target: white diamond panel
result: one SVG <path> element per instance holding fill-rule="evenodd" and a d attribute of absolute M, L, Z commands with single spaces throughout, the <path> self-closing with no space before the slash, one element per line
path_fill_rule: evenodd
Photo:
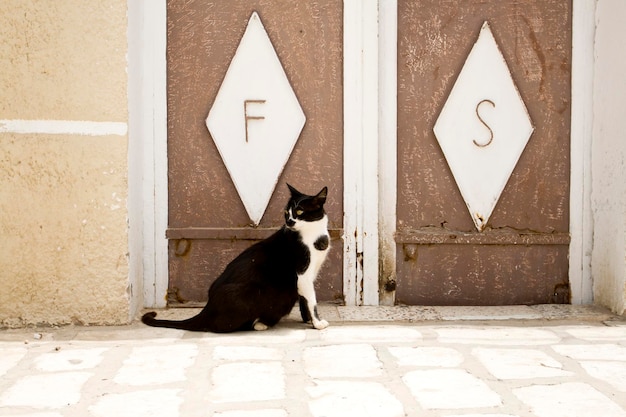
<path fill-rule="evenodd" d="M 254 12 L 251 17 L 206 120 L 206 124 L 232 179 L 251 221 L 256 225 L 260 222 L 280 176 L 298 139 L 305 122 L 305 116 L 258 14 Z"/>
<path fill-rule="evenodd" d="M 478 38 L 471 50 L 433 129 L 477 229 L 481 231 L 485 228 L 497 202 L 534 129 L 525 105 L 513 81 L 509 69 L 487 22 L 482 27 Z"/>

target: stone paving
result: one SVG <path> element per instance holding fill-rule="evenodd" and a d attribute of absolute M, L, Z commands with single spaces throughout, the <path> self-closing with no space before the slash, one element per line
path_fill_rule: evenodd
<path fill-rule="evenodd" d="M 347 416 L 548 417 L 626 416 L 626 323 L 621 318 L 571 306 L 567 310 L 515 308 L 507 309 L 439 309 L 365 308 L 357 309 L 331 307 L 322 310 L 322 315 L 331 319 L 331 326 L 320 332 L 298 322 L 294 314 L 268 331 L 220 335 L 151 328 L 138 324 L 120 327 L 0 330 L 0 416 L 43 417 L 77 416 L 148 417 L 208 416 L 225 417 Z M 176 314 L 187 317 L 194 312 L 180 309 Z M 422 320 L 423 315 L 438 315 L 437 320 Z"/>

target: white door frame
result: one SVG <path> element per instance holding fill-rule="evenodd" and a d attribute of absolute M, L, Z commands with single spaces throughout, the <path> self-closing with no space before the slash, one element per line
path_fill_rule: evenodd
<path fill-rule="evenodd" d="M 397 56 L 397 0 L 344 0 L 344 233 L 344 297 L 347 305 L 392 305 L 394 301 L 394 292 L 379 291 L 384 282 L 395 281 L 396 255 L 395 233 L 396 223 L 396 156 L 397 142 L 396 138 Z"/>
<path fill-rule="evenodd" d="M 132 291 L 133 297 L 142 297 L 144 307 L 165 308 L 168 283 L 168 246 L 165 234 L 168 220 L 167 139 L 166 52 L 166 0 L 128 0 L 129 70 L 129 214 L 130 232 L 129 241 L 131 265 L 136 262 L 140 264 L 130 271 L 142 271 L 143 279 L 130 277 L 131 284 L 141 282 L 142 291 Z M 132 253 L 133 248 L 141 247 L 141 254 Z"/>
<path fill-rule="evenodd" d="M 347 305 L 393 304 L 393 293 L 379 293 L 380 277 L 385 281 L 395 278 L 396 137 L 397 47 L 397 0 L 344 0 L 344 294 Z M 165 307 L 168 282 L 168 258 L 165 234 L 168 219 L 166 71 L 166 0 L 129 0 L 129 143 L 135 146 L 129 146 L 129 248 L 143 247 L 140 268 L 131 268 L 131 274 L 141 271 L 143 278 L 143 291 L 134 293 L 133 297 L 142 296 L 144 307 Z M 593 301 L 591 269 L 592 226 L 590 205 L 591 187 L 590 164 L 591 158 L 593 63 L 595 19 L 595 3 L 587 0 L 573 0 L 573 33 L 570 213 L 569 275 L 573 304 L 588 304 Z M 130 283 L 142 281 L 131 275 Z M 131 253 L 131 260 L 140 258 L 138 254 Z"/>
<path fill-rule="evenodd" d="M 572 16 L 572 59 L 571 94 L 570 185 L 570 233 L 571 239 L 569 249 L 569 277 L 573 304 L 591 304 L 593 300 L 593 284 L 591 270 L 591 257 L 593 242 L 593 226 L 591 206 L 591 147 L 593 128 L 593 80 L 596 1 L 574 0 Z"/>
<path fill-rule="evenodd" d="M 379 271 L 378 253 L 379 233 L 379 210 L 378 133 L 379 125 L 378 102 L 379 84 L 378 5 L 378 0 L 344 0 L 343 24 L 344 54 L 344 108 L 344 271 L 344 297 L 347 305 L 377 305 L 379 301 L 378 281 Z"/>

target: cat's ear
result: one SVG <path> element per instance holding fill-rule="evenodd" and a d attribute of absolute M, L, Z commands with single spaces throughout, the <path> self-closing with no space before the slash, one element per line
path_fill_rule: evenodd
<path fill-rule="evenodd" d="M 326 200 L 327 194 L 327 187 L 325 186 L 315 197 L 317 198 L 315 199 L 321 200 L 321 203 L 324 204 Z"/>
<path fill-rule="evenodd" d="M 301 193 L 292 186 L 288 183 L 286 184 L 290 191 L 292 197 L 296 198 L 302 195 L 302 193 Z"/>

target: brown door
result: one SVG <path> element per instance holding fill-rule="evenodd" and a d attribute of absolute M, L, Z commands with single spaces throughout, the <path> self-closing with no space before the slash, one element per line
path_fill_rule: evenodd
<path fill-rule="evenodd" d="M 398 303 L 436 305 L 491 305 L 569 302 L 568 275 L 570 142 L 571 0 L 529 0 L 521 2 L 512 0 L 398 0 L 398 171 L 397 244 L 397 284 L 396 299 Z M 471 212 L 440 143 L 433 130 L 485 22 L 489 25 L 534 127 L 533 131 L 489 217 Z M 495 109 L 502 110 L 500 103 L 485 97 L 471 108 L 469 116 L 486 135 L 482 145 L 488 145 L 490 133 L 494 142 L 508 139 L 489 127 L 494 123 L 489 112 Z M 478 169 L 470 160 L 469 169 Z M 479 189 L 484 184 L 471 184 Z"/>
<path fill-rule="evenodd" d="M 289 196 L 286 181 L 304 193 L 317 193 L 324 185 L 330 188 L 326 207 L 332 236 L 335 240 L 331 254 L 318 280 L 318 299 L 323 300 L 342 299 L 342 253 L 341 232 L 343 211 L 342 33 L 342 1 L 334 0 L 321 3 L 296 0 L 288 1 L 220 1 L 168 0 L 167 5 L 167 67 L 169 218 L 167 234 L 169 241 L 169 305 L 206 301 L 208 287 L 230 261 L 249 245 L 267 236 L 283 224 L 283 208 Z M 278 167 L 276 184 L 263 215 L 256 225 L 246 208 L 218 148 L 205 123 L 251 17 L 255 12 L 263 25 L 306 120 L 284 167 Z M 260 109 L 267 97 L 256 97 L 253 91 L 248 101 L 241 103 L 241 124 L 267 123 Z M 233 134 L 232 140 L 260 141 L 269 149 L 278 146 L 270 135 L 260 136 L 254 131 L 242 139 Z"/>

